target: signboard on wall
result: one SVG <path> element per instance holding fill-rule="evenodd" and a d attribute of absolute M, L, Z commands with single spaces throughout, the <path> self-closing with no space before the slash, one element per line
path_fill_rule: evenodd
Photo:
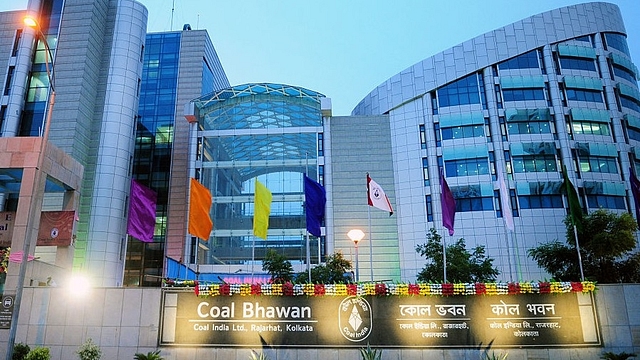
<path fill-rule="evenodd" d="M 73 241 L 73 232 L 75 216 L 75 211 L 42 211 L 41 215 L 37 243 L 38 246 L 70 246 Z M 16 212 L 0 212 L 0 246 L 5 247 L 11 246 L 12 237 L 16 214 Z"/>
<path fill-rule="evenodd" d="M 11 245 L 15 216 L 15 212 L 0 212 L 0 246 L 4 247 L 8 247 Z"/>
<path fill-rule="evenodd" d="M 510 347 L 599 346 L 601 341 L 591 294 L 536 294 L 477 296 L 362 296 L 219 296 L 200 298 L 189 292 L 166 290 L 164 296 L 160 345 L 190 345 L 223 347 L 267 345 L 277 347 L 358 347 L 367 346 L 420 348 L 439 347 L 475 347 L 490 344 L 495 347 Z"/>

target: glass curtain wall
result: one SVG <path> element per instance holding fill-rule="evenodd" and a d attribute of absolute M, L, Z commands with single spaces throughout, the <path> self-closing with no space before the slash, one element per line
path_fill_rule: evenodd
<path fill-rule="evenodd" d="M 196 178 L 210 190 L 214 199 L 211 214 L 214 224 L 212 235 L 208 242 L 201 242 L 199 249 L 207 249 L 204 254 L 198 254 L 198 263 L 211 264 L 246 264 L 254 260 L 259 263 L 268 249 L 273 249 L 285 255 L 293 264 L 306 262 L 306 228 L 304 208 L 303 174 L 307 173 L 312 179 L 318 179 L 318 140 L 322 130 L 322 118 L 320 110 L 320 99 L 323 95 L 305 89 L 275 84 L 250 84 L 233 87 L 195 101 L 200 113 L 198 138 L 199 146 L 196 163 Z M 253 237 L 254 196 L 256 179 L 266 186 L 273 194 L 267 240 Z M 318 254 L 318 240 L 311 235 L 311 254 Z M 317 263 L 317 257 L 312 257 L 312 262 Z"/>

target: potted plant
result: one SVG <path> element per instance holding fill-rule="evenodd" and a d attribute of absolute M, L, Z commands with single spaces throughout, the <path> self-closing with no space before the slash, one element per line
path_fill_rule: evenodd
<path fill-rule="evenodd" d="M 149 352 L 146 354 L 141 353 L 137 353 L 134 355 L 134 359 L 137 360 L 164 360 L 164 359 L 160 354 L 160 350 L 156 350 L 156 351 Z"/>
<path fill-rule="evenodd" d="M 629 353 L 623 352 L 618 354 L 611 352 L 605 352 L 601 355 L 600 359 L 613 360 L 624 360 L 638 356 L 634 353 Z"/>
<path fill-rule="evenodd" d="M 263 353 L 262 352 L 258 353 L 253 350 L 252 350 L 250 358 L 252 360 L 268 360 L 268 357 Z"/>
<path fill-rule="evenodd" d="M 50 352 L 49 348 L 45 347 L 37 347 L 35 348 L 29 352 L 25 358 L 25 360 L 50 360 Z"/>
<path fill-rule="evenodd" d="M 378 349 L 371 348 L 369 343 L 367 343 L 367 347 L 365 348 L 361 348 L 359 349 L 361 356 L 362 360 L 381 360 L 382 350 Z"/>
<path fill-rule="evenodd" d="M 30 351 L 31 350 L 29 346 L 29 345 L 22 343 L 15 343 L 12 355 L 12 360 L 24 360 Z"/>
<path fill-rule="evenodd" d="M 101 358 L 102 354 L 101 350 L 99 346 L 93 342 L 91 338 L 86 341 L 80 346 L 76 352 L 81 360 L 98 360 Z"/>

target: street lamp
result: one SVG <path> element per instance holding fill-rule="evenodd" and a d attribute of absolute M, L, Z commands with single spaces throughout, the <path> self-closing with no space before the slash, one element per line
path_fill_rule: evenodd
<path fill-rule="evenodd" d="M 358 243 L 364 238 L 365 234 L 362 230 L 358 229 L 351 229 L 347 234 L 347 235 L 351 241 L 352 240 L 355 246 L 355 281 L 358 282 L 359 280 L 359 271 L 358 248 Z"/>
<path fill-rule="evenodd" d="M 21 304 L 21 300 L 24 287 L 28 257 L 32 242 L 37 233 L 33 222 L 39 221 L 42 201 L 44 190 L 41 185 L 42 177 L 47 175 L 43 173 L 43 166 L 45 155 L 45 151 L 48 140 L 53 109 L 55 101 L 55 83 L 53 73 L 53 56 L 47 40 L 35 18 L 28 16 L 23 19 L 25 25 L 34 29 L 36 38 L 39 38 L 45 46 L 45 66 L 46 72 L 49 82 L 49 88 L 48 107 L 37 160 L 37 164 L 34 173 L 32 187 L 32 194 L 29 205 L 29 216 L 26 228 L 21 262 L 19 268 L 14 305 L 11 322 L 6 356 L 6 360 L 11 360 L 17 331 L 19 313 Z"/>

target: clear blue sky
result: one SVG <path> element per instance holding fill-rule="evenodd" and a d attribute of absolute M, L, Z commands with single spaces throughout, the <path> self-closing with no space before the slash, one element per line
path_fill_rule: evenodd
<path fill-rule="evenodd" d="M 253 82 L 272 82 L 301 86 L 324 94 L 332 99 L 333 115 L 348 115 L 358 102 L 379 84 L 417 62 L 481 34 L 545 11 L 581 2 L 564 0 L 460 0 L 450 1 L 414 0 L 327 0 L 321 1 L 275 0 L 216 1 L 204 0 L 139 0 L 149 9 L 148 32 L 155 32 L 182 29 L 183 24 L 188 23 L 195 29 L 207 29 L 232 85 Z M 636 0 L 611 0 L 621 8 L 628 34 L 628 41 L 634 62 L 640 67 L 640 2 Z M 1 0 L 0 11 L 26 8 L 27 0 Z"/>

